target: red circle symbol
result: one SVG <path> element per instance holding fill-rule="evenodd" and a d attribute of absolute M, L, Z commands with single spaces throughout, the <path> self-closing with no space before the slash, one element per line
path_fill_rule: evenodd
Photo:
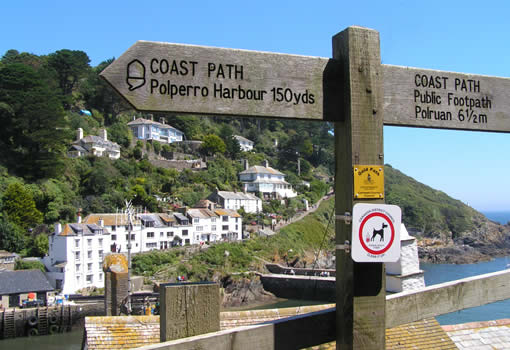
<path fill-rule="evenodd" d="M 375 255 L 379 255 L 384 253 L 392 246 L 395 236 L 395 232 L 394 227 L 392 222 L 384 213 L 372 213 L 364 218 L 360 226 L 359 233 L 359 240 L 363 248 L 369 253 Z M 388 244 L 384 248 L 380 250 L 374 250 L 368 247 L 363 238 L 363 231 L 364 227 L 368 220 L 374 217 L 381 217 L 384 221 L 388 223 L 391 233 L 391 237 Z"/>

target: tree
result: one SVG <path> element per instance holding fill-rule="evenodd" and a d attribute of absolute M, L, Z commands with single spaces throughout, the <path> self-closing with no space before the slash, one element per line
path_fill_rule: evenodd
<path fill-rule="evenodd" d="M 45 234 L 39 234 L 34 238 L 33 242 L 30 246 L 31 248 L 29 252 L 29 255 L 39 257 L 44 257 L 48 252 L 49 247 L 49 243 L 48 236 Z"/>
<path fill-rule="evenodd" d="M 3 197 L 3 202 L 2 211 L 6 214 L 9 221 L 14 224 L 25 230 L 42 222 L 43 216 L 41 212 L 36 207 L 35 202 L 31 193 L 25 186 L 19 183 L 12 183 L 7 188 Z"/>
<path fill-rule="evenodd" d="M 221 154 L 225 153 L 226 149 L 226 146 L 222 139 L 216 135 L 212 134 L 208 134 L 210 135 L 205 136 L 202 144 L 200 148 L 201 152 L 205 155 L 209 155 L 211 156 L 219 153 Z"/>
<path fill-rule="evenodd" d="M 11 222 L 0 219 L 0 249 L 5 250 L 11 252 L 21 252 L 25 247 L 25 237 L 21 228 Z"/>
<path fill-rule="evenodd" d="M 22 64 L 16 63 L 3 66 L 0 70 L 0 126 L 0 158 L 9 168 L 13 172 L 30 179 L 35 179 L 51 177 L 61 172 L 63 167 L 62 155 L 66 148 L 66 141 L 70 139 L 71 133 L 64 131 L 67 123 L 61 106 L 60 97 L 45 80 L 44 75 L 32 68 Z"/>
<path fill-rule="evenodd" d="M 223 124 L 221 128 L 220 129 L 220 136 L 223 140 L 226 146 L 226 152 L 229 157 L 233 159 L 234 159 L 238 158 L 241 152 L 241 148 L 239 143 L 238 141 L 234 136 L 232 128 L 227 124 Z"/>
<path fill-rule="evenodd" d="M 87 54 L 84 51 L 63 49 L 49 55 L 48 60 L 48 65 L 53 68 L 56 72 L 59 85 L 64 95 L 70 95 L 72 92 L 75 85 L 81 77 L 83 77 L 90 68 L 89 64 L 90 60 Z"/>
<path fill-rule="evenodd" d="M 29 261 L 17 259 L 15 263 L 15 270 L 21 270 L 38 269 L 42 271 L 42 272 L 46 272 L 46 269 L 43 263 L 39 261 Z"/>

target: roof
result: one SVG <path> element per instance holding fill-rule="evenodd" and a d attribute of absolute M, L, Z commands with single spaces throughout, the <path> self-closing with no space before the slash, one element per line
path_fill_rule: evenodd
<path fill-rule="evenodd" d="M 248 168 L 248 169 L 241 172 L 239 173 L 242 174 L 253 174 L 251 173 L 260 174 L 264 174 L 281 175 L 285 176 L 286 175 L 277 170 L 271 167 L 266 167 L 256 165 L 258 166 L 253 166 Z"/>
<path fill-rule="evenodd" d="M 188 209 L 187 214 L 194 218 L 201 218 L 205 219 L 213 217 L 217 217 L 217 215 L 215 213 L 208 209 L 200 208 L 190 208 L 192 209 Z"/>
<path fill-rule="evenodd" d="M 32 269 L 30 270 L 4 271 L 0 271 L 0 295 L 16 294 L 32 292 L 44 292 L 53 291 L 54 289 L 42 271 L 37 269 Z"/>
<path fill-rule="evenodd" d="M 475 350 L 476 349 L 497 349 L 504 348 L 503 344 L 508 345 L 510 337 L 510 319 L 499 319 L 501 320 L 496 320 L 480 322 L 475 322 L 453 325 L 446 325 L 442 327 L 451 339 L 455 342 L 459 349 Z"/>
<path fill-rule="evenodd" d="M 219 196 L 225 199 L 236 200 L 261 200 L 261 199 L 251 194 L 247 193 L 239 192 L 219 191 L 218 192 L 218 196 Z"/>
<path fill-rule="evenodd" d="M 84 218 L 83 222 L 87 224 L 98 224 L 101 219 L 103 220 L 105 226 L 124 226 L 128 224 L 127 214 L 121 213 L 112 214 L 110 213 L 100 213 L 98 214 L 91 214 Z M 134 225 L 139 225 L 139 221 L 134 217 L 133 222 Z"/>
<path fill-rule="evenodd" d="M 216 215 L 223 216 L 227 216 L 239 218 L 240 216 L 237 211 L 229 209 L 217 209 L 214 211 Z"/>
<path fill-rule="evenodd" d="M 103 227 L 96 225 L 98 224 L 75 223 L 71 223 L 65 225 L 63 229 L 58 236 L 74 236 L 79 235 L 95 235 L 98 231 L 102 231 L 102 234 L 109 234 L 108 230 Z"/>
<path fill-rule="evenodd" d="M 89 144 L 99 145 L 107 149 L 118 150 L 120 150 L 120 146 L 116 143 L 108 140 L 105 140 L 101 137 L 93 135 L 89 135 L 79 140 L 74 142 L 74 144 L 78 144 L 82 143 Z"/>
<path fill-rule="evenodd" d="M 176 128 L 168 124 L 165 124 L 158 122 L 142 118 L 138 118 L 126 124 L 129 126 L 136 125 L 154 125 L 160 127 L 158 128 L 167 129 L 174 129 L 182 133 L 184 133 L 183 132 Z"/>
<path fill-rule="evenodd" d="M 87 150 L 79 145 L 75 144 L 74 144 L 68 149 L 71 150 L 76 150 L 82 152 L 87 152 Z"/>
<path fill-rule="evenodd" d="M 401 325 L 397 327 L 386 329 L 386 349 L 432 349 L 437 350 L 454 349 L 458 349 L 455 344 L 441 327 L 435 318 L 432 318 Z"/>
<path fill-rule="evenodd" d="M 159 316 L 111 316 L 107 317 L 85 317 L 85 339 L 88 350 L 101 349 L 118 349 L 137 348 L 145 345 L 159 343 L 160 341 L 160 333 Z"/>
<path fill-rule="evenodd" d="M 15 253 L 11 253 L 7 251 L 3 250 L 0 250 L 0 258 L 5 257 L 15 257 L 16 255 Z"/>
<path fill-rule="evenodd" d="M 238 135 L 234 135 L 234 138 L 238 139 L 237 140 L 251 143 L 255 143 L 254 142 L 242 136 Z"/>

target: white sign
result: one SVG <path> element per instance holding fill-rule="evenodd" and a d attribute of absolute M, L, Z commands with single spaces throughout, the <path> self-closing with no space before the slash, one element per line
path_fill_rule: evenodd
<path fill-rule="evenodd" d="M 396 262 L 400 256 L 400 240 L 401 210 L 398 206 L 392 205 L 358 203 L 353 208 L 352 237 L 352 259 L 357 262 Z"/>

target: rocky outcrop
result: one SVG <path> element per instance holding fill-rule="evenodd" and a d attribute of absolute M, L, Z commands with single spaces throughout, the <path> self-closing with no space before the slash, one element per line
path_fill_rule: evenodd
<path fill-rule="evenodd" d="M 278 300 L 273 294 L 264 290 L 260 279 L 258 276 L 254 275 L 248 277 L 234 276 L 229 275 L 222 278 L 220 282 L 222 289 L 222 307 L 226 308 L 235 307 L 240 307 L 250 305 L 266 303 Z"/>
<path fill-rule="evenodd" d="M 473 224 L 473 229 L 461 233 L 456 237 L 452 237 L 452 232 L 445 232 L 437 233 L 434 238 L 426 237 L 421 237 L 418 243 L 420 261 L 431 263 L 453 263 L 457 264 L 472 263 L 489 260 L 495 257 L 500 256 L 510 255 L 510 225 L 501 225 L 488 219 L 480 213 L 475 213 L 472 218 Z"/>

